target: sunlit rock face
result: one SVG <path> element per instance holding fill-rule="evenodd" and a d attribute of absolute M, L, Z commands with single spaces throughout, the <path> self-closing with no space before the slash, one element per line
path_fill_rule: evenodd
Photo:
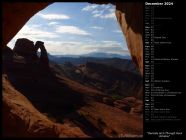
<path fill-rule="evenodd" d="M 132 57 L 132 59 L 140 70 L 141 74 L 143 74 L 143 4 L 141 3 L 117 3 L 116 6 L 116 16 L 119 23 L 123 32 L 125 35 L 128 47 Z"/>
<path fill-rule="evenodd" d="M 55 138 L 60 137 L 74 138 L 78 137 L 84 137 L 82 138 L 88 137 L 81 129 L 77 127 L 73 127 L 66 123 L 67 124 L 62 124 L 56 123 L 50 120 L 44 115 L 35 108 L 32 104 L 22 93 L 15 89 L 11 83 L 9 81 L 8 76 L 3 75 L 2 77 L 3 91 L 3 99 L 2 118 L 2 122 L 3 134 L 2 132 L 3 137 L 51 137 Z"/>

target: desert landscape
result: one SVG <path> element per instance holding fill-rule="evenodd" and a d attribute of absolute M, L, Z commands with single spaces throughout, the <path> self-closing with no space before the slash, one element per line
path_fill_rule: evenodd
<path fill-rule="evenodd" d="M 54 55 L 49 57 L 53 57 L 53 61 L 50 60 L 46 54 L 46 50 L 41 52 L 40 57 L 35 53 L 38 51 L 32 51 L 32 47 L 33 42 L 27 39 L 19 39 L 16 47 L 12 50 L 7 47 L 3 50 L 3 92 L 4 96 L 3 101 L 7 98 L 11 98 L 8 105 L 5 104 L 6 109 L 3 110 L 4 121 L 3 121 L 5 128 L 3 132 L 7 136 L 38 136 L 37 133 L 40 133 L 46 136 L 54 136 L 55 133 L 61 133 L 60 135 L 68 136 L 89 137 L 125 137 L 125 135 L 141 136 L 143 128 L 142 122 L 143 116 L 142 85 L 142 78 L 139 72 L 132 63 L 132 61 L 124 59 L 122 60 L 123 66 L 122 70 L 116 67 L 117 61 L 112 59 L 112 63 L 108 59 L 104 59 L 105 64 L 96 62 L 87 62 L 84 64 L 74 65 L 68 61 L 61 64 L 54 62 Z M 13 125 L 8 119 L 12 116 L 7 115 L 7 111 L 14 111 L 14 115 L 18 115 Z M 28 127 L 23 134 L 23 126 L 19 127 L 20 125 L 16 126 L 19 120 L 19 117 L 24 117 L 21 119 L 25 119 L 26 123 L 24 127 Z M 38 132 L 31 132 L 33 124 L 42 128 L 38 128 Z M 8 110 L 8 106 L 12 104 L 20 107 L 15 110 L 14 109 Z M 71 131 L 67 134 L 63 134 L 63 131 L 59 132 L 61 128 Z M 51 130 L 45 127 L 45 125 L 52 125 Z M 30 114 L 29 117 L 24 118 L 26 114 Z M 55 125 L 58 126 L 55 131 Z M 10 129 L 16 127 L 13 131 Z"/>

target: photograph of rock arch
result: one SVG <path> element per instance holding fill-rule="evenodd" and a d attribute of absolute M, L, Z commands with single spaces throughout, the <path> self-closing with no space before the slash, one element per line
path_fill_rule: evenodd
<path fill-rule="evenodd" d="M 17 2 L 11 3 L 5 2 L 2 4 L 3 10 L 3 41 L 2 45 L 3 63 L 2 79 L 3 95 L 3 112 L 2 116 L 3 120 L 3 137 L 47 137 L 70 138 L 97 138 L 101 137 L 108 138 L 143 137 L 143 3 L 137 2 L 121 2 L 105 3 L 94 1 L 90 2 L 65 2 L 51 3 L 45 2 L 31 3 Z"/>

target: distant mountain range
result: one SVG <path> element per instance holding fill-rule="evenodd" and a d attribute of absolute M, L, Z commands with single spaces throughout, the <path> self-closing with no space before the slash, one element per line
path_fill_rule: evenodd
<path fill-rule="evenodd" d="M 91 53 L 80 55 L 54 55 L 52 56 L 59 57 L 69 57 L 73 58 L 86 57 L 102 58 L 117 58 L 126 59 L 130 59 L 132 58 L 128 55 L 124 55 L 109 53 L 95 52 L 92 53 Z"/>

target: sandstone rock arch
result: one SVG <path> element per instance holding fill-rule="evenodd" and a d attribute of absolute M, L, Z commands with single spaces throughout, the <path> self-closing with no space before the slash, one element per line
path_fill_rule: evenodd
<path fill-rule="evenodd" d="M 37 41 L 35 45 L 36 50 L 40 49 L 41 50 L 40 61 L 44 66 L 48 66 L 49 65 L 49 61 L 47 52 L 44 46 L 44 42 L 40 41 Z"/>
<path fill-rule="evenodd" d="M 123 32 L 125 35 L 128 46 L 129 49 L 133 60 L 139 69 L 142 75 L 143 75 L 143 3 L 125 3 L 121 2 L 119 3 L 111 3 L 115 5 L 116 5 L 116 16 Z M 17 33 L 32 16 L 52 3 L 45 2 L 39 3 L 22 3 L 18 2 L 16 3 L 3 3 L 3 47 L 6 47 L 6 45 Z M 103 4 L 104 3 L 95 2 L 95 3 L 99 4 Z M 94 3 L 94 1 L 89 2 Z"/>
<path fill-rule="evenodd" d="M 45 48 L 44 44 L 45 43 L 41 41 L 37 41 L 34 46 L 34 42 L 26 38 L 21 38 L 17 39 L 17 40 L 13 49 L 13 53 L 14 52 L 18 55 L 22 56 L 26 59 L 30 61 L 34 61 L 39 60 L 40 64 L 45 65 L 43 66 L 48 66 L 49 64 L 48 56 L 47 51 Z M 41 51 L 40 57 L 37 56 L 37 52 L 39 48 Z"/>

